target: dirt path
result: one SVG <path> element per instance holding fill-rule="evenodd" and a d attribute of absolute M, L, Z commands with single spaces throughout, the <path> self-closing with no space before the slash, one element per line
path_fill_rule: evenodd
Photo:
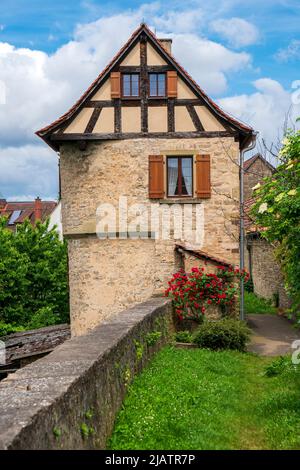
<path fill-rule="evenodd" d="M 248 351 L 256 353 L 265 356 L 276 356 L 288 354 L 293 352 L 292 344 L 295 340 L 300 339 L 300 332 L 293 328 L 287 319 L 275 315 L 261 314 L 255 315 L 247 315 L 246 319 L 250 327 L 253 331 L 251 342 L 248 347 Z"/>

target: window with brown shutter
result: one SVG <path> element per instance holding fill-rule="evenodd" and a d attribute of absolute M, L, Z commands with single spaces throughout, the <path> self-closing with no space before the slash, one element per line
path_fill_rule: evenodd
<path fill-rule="evenodd" d="M 120 72 L 111 72 L 110 76 L 111 84 L 111 97 L 112 99 L 121 97 L 121 77 Z"/>
<path fill-rule="evenodd" d="M 199 198 L 211 198 L 211 187 L 210 164 L 210 155 L 196 155 L 196 196 Z"/>
<path fill-rule="evenodd" d="M 150 155 L 149 158 L 149 198 L 152 199 L 163 198 L 165 194 L 164 187 L 164 159 L 162 155 Z"/>
<path fill-rule="evenodd" d="M 167 74 L 167 94 L 169 98 L 176 98 L 177 96 L 177 72 L 175 71 L 168 71 Z"/>

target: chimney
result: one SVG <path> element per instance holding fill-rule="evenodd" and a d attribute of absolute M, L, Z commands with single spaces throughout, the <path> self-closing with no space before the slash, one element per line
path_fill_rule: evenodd
<path fill-rule="evenodd" d="M 163 39 L 159 39 L 160 44 L 165 48 L 163 49 L 167 49 L 166 50 L 170 55 L 172 52 L 172 39 L 168 38 L 161 38 Z"/>
<path fill-rule="evenodd" d="M 0 198 L 0 211 L 1 211 L 6 208 L 7 203 L 6 199 L 2 198 Z"/>
<path fill-rule="evenodd" d="M 43 219 L 42 218 L 42 202 L 40 198 L 38 196 L 35 200 L 34 207 L 34 219 L 35 221 Z"/>

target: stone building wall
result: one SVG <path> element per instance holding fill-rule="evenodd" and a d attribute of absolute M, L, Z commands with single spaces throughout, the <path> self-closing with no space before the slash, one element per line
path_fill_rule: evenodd
<path fill-rule="evenodd" d="M 253 193 L 252 188 L 257 184 L 262 182 L 263 178 L 267 176 L 271 176 L 272 172 L 271 168 L 266 164 L 258 157 L 251 166 L 245 171 L 244 178 L 244 196 L 245 200 L 251 198 Z"/>
<path fill-rule="evenodd" d="M 252 276 L 254 287 L 254 293 L 263 298 L 273 300 L 273 302 L 277 296 L 278 298 L 279 307 L 287 308 L 291 305 L 284 288 L 284 281 L 279 266 L 274 257 L 274 249 L 270 243 L 261 238 L 247 239 L 247 249 L 245 252 L 245 258 L 246 268 L 248 271 L 252 270 Z M 251 251 L 251 256 L 249 253 L 249 248 Z"/>
<path fill-rule="evenodd" d="M 238 143 L 232 138 L 157 139 L 150 138 L 92 143 L 83 151 L 75 144 L 68 143 L 61 146 L 60 153 L 62 211 L 64 234 L 69 240 L 71 317 L 72 333 L 77 335 L 83 333 L 100 322 L 109 315 L 147 299 L 152 295 L 164 290 L 168 278 L 178 267 L 174 251 L 175 235 L 171 233 L 170 240 L 152 239 L 127 240 L 115 239 L 100 240 L 95 236 L 97 221 L 96 210 L 101 203 L 109 203 L 118 208 L 120 196 L 127 198 L 128 208 L 135 204 L 143 204 L 146 211 L 155 208 L 169 207 L 170 201 L 151 201 L 148 196 L 148 156 L 164 154 L 211 154 L 211 166 L 212 198 L 204 200 L 197 200 L 192 209 L 194 222 L 199 206 L 203 213 L 203 242 L 196 244 L 199 248 L 220 258 L 228 259 L 234 264 L 238 262 L 238 227 L 237 223 L 239 186 L 238 168 L 237 164 L 239 154 Z M 179 240 L 195 242 L 195 226 L 190 236 L 182 236 Z M 117 225 L 116 230 L 123 233 L 123 228 Z"/>

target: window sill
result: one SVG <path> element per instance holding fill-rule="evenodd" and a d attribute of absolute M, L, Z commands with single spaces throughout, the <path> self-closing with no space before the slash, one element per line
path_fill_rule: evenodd
<path fill-rule="evenodd" d="M 167 199 L 167 198 L 165 199 L 159 199 L 159 204 L 201 204 L 203 201 L 203 199 L 197 198 L 173 198 Z"/>

